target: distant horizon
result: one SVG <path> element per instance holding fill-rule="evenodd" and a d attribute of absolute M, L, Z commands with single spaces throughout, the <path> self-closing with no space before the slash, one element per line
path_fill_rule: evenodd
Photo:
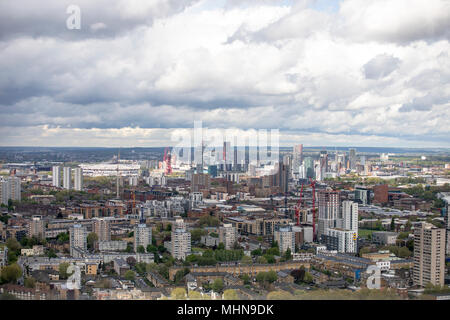
<path fill-rule="evenodd" d="M 357 152 L 359 149 L 377 149 L 396 150 L 394 149 L 403 150 L 412 150 L 427 151 L 442 150 L 446 150 L 450 151 L 450 147 L 387 147 L 355 146 L 328 146 L 324 145 L 312 146 L 307 146 L 303 145 L 303 149 L 326 149 L 326 151 L 332 151 L 337 150 L 350 149 L 354 148 Z M 42 149 L 46 148 L 63 149 L 125 149 L 155 149 L 174 148 L 174 146 L 166 145 L 164 146 L 127 146 L 115 147 L 93 146 L 0 146 L 0 149 L 17 148 L 29 148 Z M 294 145 L 290 146 L 284 146 L 279 146 L 280 149 L 292 149 Z M 238 146 L 238 148 L 244 148 L 248 147 L 255 148 L 258 146 Z M 222 146 L 215 146 L 215 148 L 219 148 Z M 191 148 L 196 148 L 192 146 Z"/>

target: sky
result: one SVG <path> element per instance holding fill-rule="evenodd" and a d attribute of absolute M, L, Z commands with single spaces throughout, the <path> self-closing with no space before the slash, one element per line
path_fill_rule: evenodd
<path fill-rule="evenodd" d="M 450 0 L 141 0 L 16 0 L 0 2 L 0 146 L 156 147 L 173 145 L 173 137 L 190 131 L 196 121 L 202 121 L 205 128 L 234 130 L 238 135 L 247 135 L 254 129 L 279 129 L 281 147 L 302 143 L 307 146 L 440 147 L 450 147 Z M 80 30 L 66 28 L 67 7 L 72 4 L 80 7 Z"/>

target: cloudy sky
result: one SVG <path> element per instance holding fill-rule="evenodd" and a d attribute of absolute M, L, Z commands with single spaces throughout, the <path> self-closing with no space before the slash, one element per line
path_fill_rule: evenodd
<path fill-rule="evenodd" d="M 171 135 L 193 127 L 194 120 L 201 120 L 207 128 L 230 128 L 243 133 L 251 129 L 280 129 L 280 145 L 288 146 L 299 143 L 309 146 L 450 147 L 450 0 L 130 0 L 2 0 L 0 4 L 0 146 L 163 146 L 171 144 Z M 79 6 L 81 13 L 81 30 L 68 30 L 66 8 L 71 4 Z"/>

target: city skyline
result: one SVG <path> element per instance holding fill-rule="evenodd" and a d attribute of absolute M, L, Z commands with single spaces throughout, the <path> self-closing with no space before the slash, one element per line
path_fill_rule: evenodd
<path fill-rule="evenodd" d="M 140 2 L 79 0 L 76 4 L 81 10 L 81 30 L 69 30 L 66 26 L 68 1 L 48 1 L 38 4 L 28 1 L 3 2 L 0 6 L 0 114 L 0 146 L 23 146 L 138 147 L 171 145 L 171 135 L 191 130 L 193 122 L 200 120 L 208 127 L 222 129 L 232 128 L 239 135 L 250 129 L 280 129 L 280 146 L 304 145 L 449 148 L 450 113 L 449 2 L 442 0 L 421 1 L 417 0 L 383 1 L 352 0 L 330 1 L 323 0 L 281 1 L 225 1 L 199 0 Z"/>

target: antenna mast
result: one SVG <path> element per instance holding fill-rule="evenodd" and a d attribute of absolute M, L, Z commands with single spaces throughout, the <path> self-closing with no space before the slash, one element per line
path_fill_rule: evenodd
<path fill-rule="evenodd" d="M 120 149 L 119 147 L 118 156 L 117 163 L 117 167 L 116 184 L 116 198 L 119 199 L 120 199 L 119 181 L 119 171 L 120 155 Z"/>

